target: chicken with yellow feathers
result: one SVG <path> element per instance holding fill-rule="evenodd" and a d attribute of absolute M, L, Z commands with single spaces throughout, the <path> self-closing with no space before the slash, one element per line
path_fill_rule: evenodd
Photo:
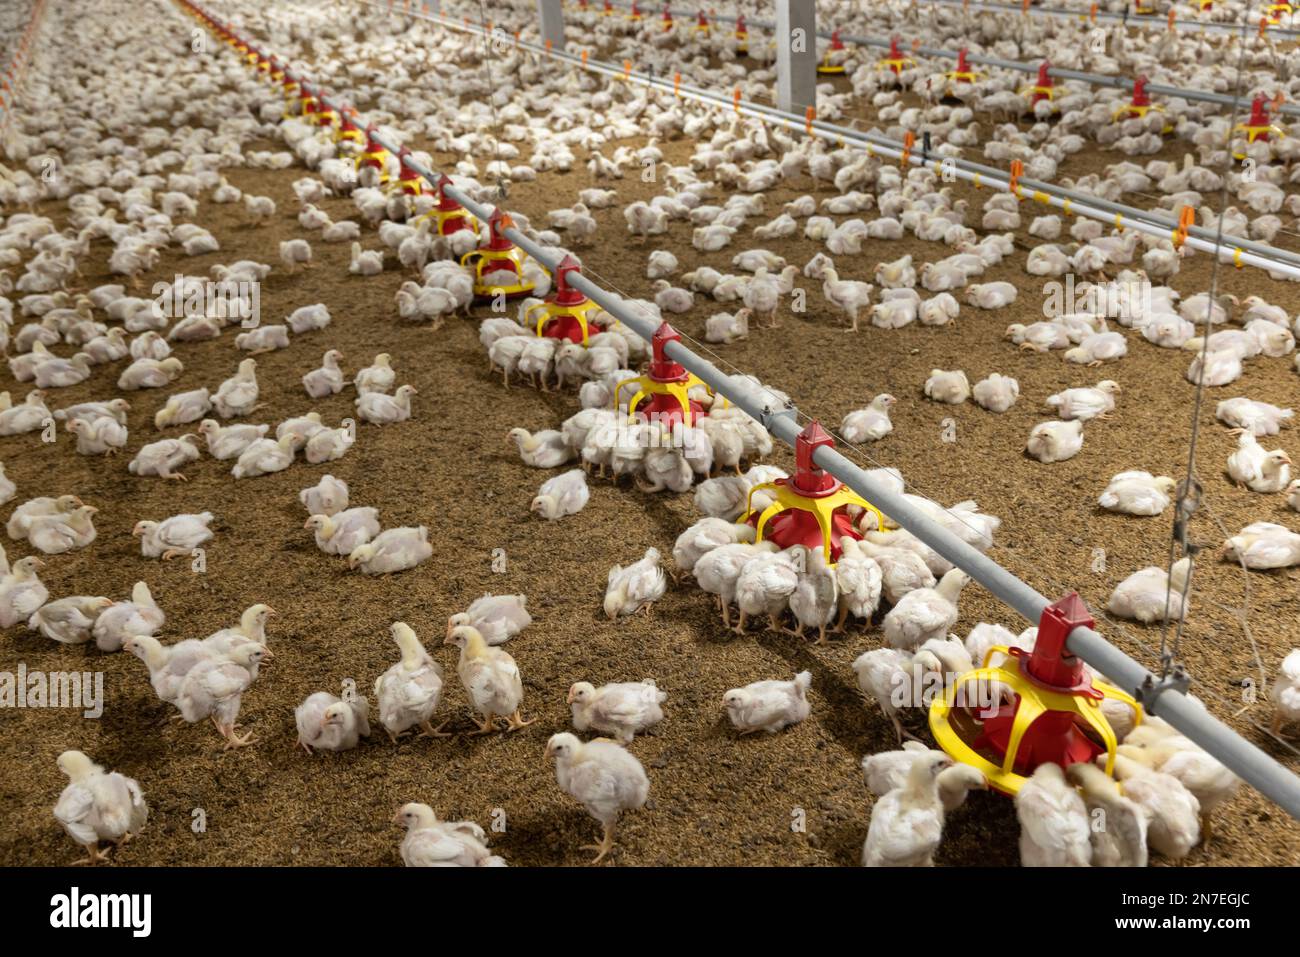
<path fill-rule="evenodd" d="M 506 718 L 508 731 L 520 730 L 537 719 L 524 720 L 520 714 L 523 697 L 522 681 L 518 667 L 512 656 L 499 648 L 489 646 L 479 631 L 471 626 L 463 625 L 454 627 L 444 643 L 460 647 L 460 657 L 457 667 L 458 674 L 467 692 L 472 709 L 482 716 L 476 734 L 489 733 L 495 729 L 496 718 Z"/>

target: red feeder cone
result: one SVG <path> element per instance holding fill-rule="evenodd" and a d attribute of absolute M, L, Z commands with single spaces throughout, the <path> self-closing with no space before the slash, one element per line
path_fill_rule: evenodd
<path fill-rule="evenodd" d="M 673 30 L 674 23 L 671 11 L 669 7 L 665 5 L 662 16 L 663 30 L 666 32 Z"/>
<path fill-rule="evenodd" d="M 736 17 L 734 36 L 737 45 L 736 49 L 739 54 L 748 54 L 748 31 L 744 15 L 740 14 Z"/>
<path fill-rule="evenodd" d="M 401 161 L 412 153 L 408 147 L 402 147 L 398 153 L 399 165 L 398 189 L 403 193 L 413 196 L 419 196 L 424 194 L 424 178 L 406 163 Z"/>
<path fill-rule="evenodd" d="M 872 511 L 877 515 L 879 527 L 884 527 L 883 517 L 876 508 L 815 464 L 812 457 L 820 446 L 835 447 L 832 438 L 817 421 L 812 421 L 796 439 L 796 473 L 791 477 L 757 485 L 751 490 L 746 513 L 741 520 L 755 525 L 757 541 L 770 540 L 784 549 L 796 545 L 822 549 L 829 564 L 838 562 L 844 538 L 862 539 L 848 511 L 850 506 Z M 754 491 L 765 489 L 775 493 L 775 501 L 759 514 L 749 505 Z"/>
<path fill-rule="evenodd" d="M 1044 100 L 1050 101 L 1054 99 L 1054 81 L 1050 73 L 1051 65 L 1049 61 L 1044 60 L 1039 66 L 1035 84 L 1030 88 L 1031 98 L 1031 105 L 1035 105 Z"/>
<path fill-rule="evenodd" d="M 699 10 L 697 17 L 697 21 L 694 30 L 699 33 L 708 33 L 711 28 L 703 10 Z"/>

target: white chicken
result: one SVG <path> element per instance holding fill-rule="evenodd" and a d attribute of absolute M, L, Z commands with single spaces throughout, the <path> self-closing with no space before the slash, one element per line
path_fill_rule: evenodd
<path fill-rule="evenodd" d="M 811 683 L 811 671 L 797 673 L 791 681 L 768 680 L 755 682 L 743 687 L 728 690 L 723 697 L 723 708 L 732 724 L 742 735 L 762 731 L 774 734 L 807 718 L 812 711 L 807 696 Z"/>
<path fill-rule="evenodd" d="M 1070 388 L 1048 397 L 1045 403 L 1048 407 L 1053 408 L 1060 419 L 1067 421 L 1075 420 L 1086 421 L 1096 418 L 1109 418 L 1109 413 L 1115 409 L 1115 398 L 1122 390 L 1118 383 L 1111 380 L 1102 380 L 1093 387 Z"/>
<path fill-rule="evenodd" d="M 1153 565 L 1137 571 L 1118 584 L 1108 600 L 1107 609 L 1119 617 L 1149 624 L 1156 621 L 1179 620 L 1186 616 L 1190 605 L 1190 594 L 1186 594 L 1191 572 L 1191 558 L 1185 557 L 1175 562 L 1170 571 Z"/>
<path fill-rule="evenodd" d="M 931 866 L 942 837 L 944 821 L 944 807 L 938 791 L 939 774 L 952 765 L 952 759 L 941 752 L 929 752 L 913 763 L 902 786 L 889 791 L 873 805 L 870 824 L 862 853 L 862 865 L 871 867 Z"/>
<path fill-rule="evenodd" d="M 1067 770 L 1067 778 L 1080 789 L 1090 821 L 1090 867 L 1146 867 L 1148 860 L 1146 816 L 1140 807 L 1122 794 L 1116 781 L 1094 764 L 1084 762 L 1071 765 Z"/>
<path fill-rule="evenodd" d="M 1170 504 L 1176 489 L 1176 483 L 1172 478 L 1164 476 L 1156 477 L 1147 472 L 1139 470 L 1130 470 L 1114 475 L 1097 501 L 1100 506 L 1109 511 L 1139 516 L 1155 516 L 1161 514 Z"/>
<path fill-rule="evenodd" d="M 1081 450 L 1083 442 L 1083 422 L 1076 419 L 1071 421 L 1050 421 L 1039 423 L 1032 429 L 1026 444 L 1026 450 L 1030 456 L 1044 463 L 1053 463 L 1067 460 L 1074 457 Z"/>
<path fill-rule="evenodd" d="M 1019 382 L 1015 378 L 997 373 L 992 373 L 987 377 L 975 383 L 971 391 L 975 403 L 988 411 L 999 413 L 1005 412 L 1013 406 L 1019 397 L 1020 389 Z"/>
<path fill-rule="evenodd" d="M 893 395 L 883 393 L 874 397 L 867 407 L 849 412 L 841 422 L 840 433 L 846 441 L 856 444 L 869 441 L 876 441 L 893 431 L 893 425 L 888 412 L 897 401 Z"/>
<path fill-rule="evenodd" d="M 501 649 L 489 646 L 476 628 L 466 625 L 457 625 L 443 643 L 459 647 L 460 655 L 457 670 L 472 707 L 481 717 L 477 719 L 478 729 L 471 734 L 483 734 L 496 730 L 496 719 L 505 718 L 507 723 L 506 731 L 516 731 L 532 723 L 537 719 L 524 720 L 520 714 L 524 693 L 519 669 L 513 657 Z"/>
<path fill-rule="evenodd" d="M 969 381 L 964 371 L 960 370 L 947 371 L 939 369 L 932 369 L 924 385 L 924 395 L 934 401 L 949 404 L 961 404 L 971 397 L 971 391 Z"/>
<path fill-rule="evenodd" d="M 1264 493 L 1280 492 L 1289 485 L 1291 460 L 1284 450 L 1265 451 L 1251 431 L 1242 429 L 1239 433 L 1237 449 L 1229 455 L 1227 462 L 1227 472 L 1234 484 L 1247 487 L 1253 491 Z"/>
<path fill-rule="evenodd" d="M 144 520 L 137 522 L 131 534 L 141 539 L 141 554 L 147 558 L 162 557 L 165 561 L 180 555 L 187 555 L 213 538 L 213 533 L 209 527 L 215 516 L 210 511 L 194 514 L 183 514 L 172 516 L 160 522 Z"/>
<path fill-rule="evenodd" d="M 369 702 L 366 696 L 353 692 L 342 698 L 324 691 L 311 694 L 295 709 L 295 723 L 298 734 L 297 742 L 309 755 L 319 751 L 345 751 L 357 747 L 360 738 L 370 736 Z"/>
<path fill-rule="evenodd" d="M 1090 820 L 1084 800 L 1068 781 L 1062 767 L 1048 760 L 1037 767 L 1015 795 L 1015 807 L 1021 830 L 1019 844 L 1021 865 L 1028 867 L 1088 867 L 1092 857 Z"/>
<path fill-rule="evenodd" d="M 53 814 L 69 836 L 86 850 L 87 858 L 73 863 L 97 864 L 106 858 L 99 848 L 100 841 L 108 841 L 119 847 L 131 840 L 144 826 L 148 817 L 148 807 L 139 784 L 133 779 L 118 772 L 107 772 L 80 751 L 70 750 L 61 753 L 57 761 L 59 768 L 69 779 L 53 809 Z"/>
<path fill-rule="evenodd" d="M 446 736 L 441 728 L 432 728 L 431 720 L 438 707 L 443 687 L 443 675 L 441 667 L 428 653 L 413 630 L 404 622 L 395 622 L 389 630 L 401 653 L 401 659 L 376 679 L 374 691 L 379 708 L 379 722 L 394 743 L 408 730 L 419 725 L 423 734 L 432 737 Z"/>
<path fill-rule="evenodd" d="M 885 639 L 891 648 L 914 650 L 930 639 L 944 639 L 958 619 L 958 601 L 962 590 L 970 580 L 969 575 L 955 568 L 946 573 L 934 588 L 919 588 L 905 594 L 885 617 L 882 624 Z"/>
<path fill-rule="evenodd" d="M 490 853 L 484 831 L 473 821 L 449 822 L 439 821 L 428 804 L 408 803 L 399 808 L 394 817 L 394 823 L 404 828 L 406 833 L 400 846 L 400 854 L 405 867 L 489 867 L 506 866 L 503 859 Z"/>
<path fill-rule="evenodd" d="M 642 808 L 649 797 L 650 783 L 643 767 L 637 758 L 617 743 L 601 739 L 584 744 L 572 733 L 564 732 L 551 736 L 546 747 L 546 756 L 556 761 L 556 780 L 562 790 L 580 802 L 603 827 L 602 843 L 590 847 L 598 852 L 592 863 L 600 863 L 613 849 L 615 829 L 620 812 Z"/>
<path fill-rule="evenodd" d="M 570 705 L 573 728 L 583 733 L 589 729 L 612 734 L 623 744 L 630 744 L 636 735 L 661 721 L 664 716 L 661 705 L 667 700 L 667 694 L 659 690 L 652 679 L 638 682 L 609 683 L 597 688 L 589 682 L 576 682 L 570 687 L 566 701 Z"/>
<path fill-rule="evenodd" d="M 616 565 L 609 570 L 603 608 L 608 618 L 613 619 L 623 616 L 629 616 L 644 610 L 648 615 L 654 602 L 663 596 L 666 590 L 666 577 L 660 563 L 660 552 L 651 546 L 642 559 L 625 567 Z"/>
<path fill-rule="evenodd" d="M 524 594 L 504 595 L 485 594 L 470 604 L 466 611 L 451 615 L 448 619 L 446 633 L 448 637 L 456 626 L 468 625 L 478 630 L 489 646 L 502 644 L 531 624 L 532 618 L 526 607 L 527 598 Z"/>

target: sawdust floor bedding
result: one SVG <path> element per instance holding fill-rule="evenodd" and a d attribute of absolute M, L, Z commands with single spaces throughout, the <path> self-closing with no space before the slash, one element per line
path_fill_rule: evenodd
<path fill-rule="evenodd" d="M 381 865 L 398 863 L 394 807 L 423 800 L 442 817 L 506 825 L 490 842 L 512 865 L 582 865 L 598 825 L 557 787 L 542 752 L 548 735 L 569 727 L 564 695 L 571 682 L 653 679 L 669 694 L 666 721 L 632 746 L 652 779 L 648 808 L 624 816 L 613 861 L 625 865 L 851 865 L 858 861 L 871 807 L 858 765 L 861 755 L 895 746 L 887 719 L 860 698 L 849 663 L 880 642 L 878 629 L 858 628 L 820 648 L 785 634 L 723 632 L 711 598 L 688 584 L 670 589 L 651 615 L 610 623 L 599 608 L 608 566 L 637 558 L 651 544 L 667 554 L 676 535 L 697 516 L 688 497 L 653 496 L 598 481 L 582 514 L 551 524 L 529 515 L 528 501 L 548 474 L 522 466 L 506 431 L 554 427 L 577 408 L 576 396 L 504 387 L 490 372 L 473 323 L 457 318 L 438 331 L 397 321 L 392 296 L 406 276 L 395 266 L 369 280 L 347 275 L 348 247 L 312 240 L 317 266 L 290 276 L 278 263 L 278 241 L 300 235 L 290 184 L 303 171 L 230 170 L 235 186 L 274 198 L 280 210 L 269 226 L 248 227 L 241 208 L 202 203 L 199 220 L 221 239 L 221 252 L 189 259 L 169 251 L 144 284 L 247 257 L 277 265 L 261 290 L 264 322 L 318 300 L 330 306 L 334 324 L 257 360 L 263 406 L 251 419 L 273 424 L 316 407 L 330 424 L 354 413 L 351 390 L 313 404 L 298 383 L 328 347 L 343 350 L 349 373 L 387 350 L 402 382 L 419 388 L 411 421 L 384 428 L 360 424 L 358 444 L 343 460 L 238 482 L 205 453 L 180 483 L 130 477 L 125 462 L 154 433 L 152 415 L 170 392 L 220 384 L 241 360 L 230 330 L 220 340 L 178 348 L 187 370 L 170 389 L 131 394 L 129 454 L 109 459 L 76 456 L 69 435 L 45 446 L 33 435 L 0 439 L 0 456 L 24 499 L 73 492 L 101 509 L 92 547 L 48 560 L 51 598 L 77 593 L 124 597 L 135 580 L 147 580 L 168 616 L 164 640 L 201 636 L 233 622 L 250 602 L 270 603 L 273 661 L 245 696 L 240 719 L 259 742 L 227 753 L 209 725 L 175 726 L 134 657 L 58 645 L 16 626 L 0 634 L 0 670 L 103 670 L 107 705 L 99 721 L 60 710 L 0 710 L 0 864 L 64 864 L 77 854 L 49 812 L 64 782 L 54 757 L 72 746 L 141 781 L 153 813 L 144 834 L 114 855 L 121 865 Z M 1099 513 L 1094 501 L 1110 475 L 1129 467 L 1182 475 L 1193 391 L 1183 377 L 1189 354 L 1160 350 L 1131 335 L 1131 356 L 1097 371 L 1018 351 L 1000 337 L 1007 323 L 1040 317 L 1042 298 L 1019 253 L 983 277 L 1017 282 L 1022 299 L 995 313 L 966 308 L 954 326 L 845 334 L 809 280 L 807 309 L 714 354 L 782 388 L 830 425 L 884 390 L 899 396 L 893 434 L 868 449 L 866 463 L 899 466 L 919 491 L 947 505 L 968 497 L 1005 520 L 991 555 L 1051 597 L 1076 587 L 1095 610 L 1133 569 L 1165 562 L 1170 522 Z M 394 619 L 410 623 L 447 672 L 443 709 L 454 730 L 471 729 L 452 649 L 440 646 L 447 616 L 485 592 L 526 592 L 536 622 L 507 646 L 522 668 L 530 727 L 518 733 L 390 743 L 381 732 L 352 752 L 309 757 L 296 747 L 292 708 L 308 694 L 353 679 L 363 691 L 398 655 L 387 630 Z M 1268 704 L 1244 705 L 1240 682 L 1262 677 L 1232 607 L 1244 602 L 1244 574 L 1204 552 L 1182 653 L 1209 708 L 1296 770 L 1297 760 L 1263 734 Z M 295 494 L 328 471 L 350 483 L 352 504 L 378 506 L 384 525 L 427 524 L 436 550 L 430 562 L 397 577 L 365 578 L 315 548 Z M 1192 538 L 1210 547 L 1254 519 L 1298 524 L 1281 499 L 1232 489 L 1222 471 L 1233 441 L 1212 418 L 1215 401 L 1236 394 L 1294 406 L 1298 379 L 1288 360 L 1255 360 L 1239 384 L 1207 392 L 1198 471 L 1207 493 Z M 630 295 L 648 295 L 644 263 L 650 248 L 672 249 L 686 268 L 705 263 L 725 269 L 749 239 L 714 255 L 694 252 L 685 223 L 646 247 L 626 238 L 621 206 L 656 190 L 633 176 L 618 183 L 620 207 L 599 212 L 598 244 L 583 253 L 591 274 Z M 1187 864 L 1272 865 L 1300 862 L 1300 832 L 1284 813 L 1246 789 L 1221 813 L 1213 846 L 1193 850 Z M 1115 420 L 1089 424 L 1082 452 L 1072 461 L 1044 466 L 1023 455 L 1024 440 L 1050 392 L 1113 377 L 1125 387 Z M 811 669 L 813 716 L 784 734 L 737 738 L 719 709 L 727 688 Z M 980 793 L 949 819 L 939 864 L 1014 865 L 1018 830 L 1011 801 Z M 1300 641 L 1300 594 L 1295 571 L 1249 575 L 1249 621 L 1266 672 Z M 205 572 L 141 557 L 130 530 L 137 520 L 205 510 L 217 514 Z M 964 368 L 973 382 L 994 370 L 1020 379 L 1021 401 L 1005 415 L 928 403 L 920 393 L 929 369 Z M 508 205 L 538 221 L 592 183 L 582 170 L 513 186 Z M 936 244 L 868 241 L 842 273 L 869 280 L 872 264 L 910 252 L 921 262 L 947 254 Z M 1295 288 L 1226 268 L 1220 287 L 1242 296 L 1254 291 L 1297 312 Z M 976 584 L 963 593 L 960 632 L 983 620 L 1024 625 Z M 1149 665 L 1160 629 L 1100 624 L 1104 634 Z M 117 369 L 99 369 L 89 382 L 53 393 L 54 406 L 114 396 Z M 1173 283 L 1187 295 L 1208 285 L 1209 259 L 1200 256 Z M 698 340 L 715 305 L 703 301 L 673 323 Z M 770 245 L 802 266 L 819 248 L 800 238 Z M 86 286 L 106 282 L 107 244 L 96 242 Z M 324 204 L 335 219 L 356 215 L 349 200 Z M 768 213 L 807 188 L 771 192 Z M 941 420 L 956 420 L 957 442 L 941 442 Z M 493 550 L 505 549 L 506 572 L 492 571 Z M 675 142 L 669 158 L 684 162 L 691 144 Z M 1091 571 L 1095 548 L 1106 549 L 1105 571 Z M 25 393 L 0 369 L 0 387 Z M 29 546 L 8 542 L 11 560 Z M 791 828 L 802 810 L 807 831 Z"/>

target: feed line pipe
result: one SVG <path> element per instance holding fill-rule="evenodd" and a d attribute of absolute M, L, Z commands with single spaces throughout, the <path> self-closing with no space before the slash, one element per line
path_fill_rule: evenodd
<path fill-rule="evenodd" d="M 1188 100 L 1232 107 L 1250 103 L 1250 96 L 1236 97 L 1210 91 L 1172 86 L 1148 81 L 1145 88 L 1148 92 L 1164 96 L 1177 96 Z M 1049 67 L 1048 76 L 1131 92 L 1134 86 L 1132 79 L 1055 67 Z M 1038 73 L 1038 62 L 1017 61 L 968 52 L 967 61 L 974 64 L 994 67 L 1032 75 Z M 890 40 L 838 32 L 838 39 L 844 43 L 884 50 L 890 49 Z M 958 52 L 947 49 L 922 45 L 908 48 L 912 53 L 931 58 L 957 60 Z M 1292 116 L 1300 116 L 1300 106 L 1283 103 L 1279 112 Z M 769 22 L 746 19 L 746 25 L 774 31 L 775 25 Z M 683 10 L 669 9 L 674 17 L 693 18 L 696 14 Z M 833 33 L 819 30 L 816 34 L 819 38 L 829 40 L 833 38 Z M 711 15 L 711 19 L 732 21 L 736 18 Z M 621 0 L 611 0 L 613 6 L 628 8 Z"/>
<path fill-rule="evenodd" d="M 998 12 L 1016 15 L 1054 16 L 1089 21 L 1093 18 L 1091 10 L 1074 10 L 1033 5 L 1028 7 L 971 0 L 926 0 L 932 4 Z M 1175 19 L 1174 26 L 1175 30 L 1188 30 L 1193 32 L 1236 33 L 1246 36 L 1253 30 L 1258 31 L 1259 20 L 1244 24 Z M 1137 28 L 1168 29 L 1167 18 L 1099 10 L 1095 14 L 1097 20 L 1106 20 Z M 1280 27 L 1268 27 L 1266 32 L 1282 39 L 1300 39 L 1300 30 Z M 738 20 L 736 16 L 720 14 L 707 14 L 710 21 L 734 23 Z M 771 30 L 775 26 L 769 21 L 756 20 L 746 17 L 746 25 Z M 611 6 L 629 10 L 630 4 L 621 0 L 611 0 Z M 673 16 L 695 16 L 693 12 L 671 9 Z M 819 37 L 829 39 L 830 33 L 818 32 Z M 841 39 L 849 43 L 850 36 L 841 33 Z M 592 0 L 593 4 L 604 0 Z"/>
<path fill-rule="evenodd" d="M 1079 625 L 1068 635 L 1067 649 L 1124 689 L 1131 690 L 1149 713 L 1158 715 L 1291 815 L 1300 820 L 1300 779 L 1254 745 L 1211 716 L 1200 703 L 1185 696 L 1177 683 L 1165 683 L 1091 628 Z M 987 556 L 962 541 L 890 489 L 879 485 L 867 472 L 830 447 L 821 446 L 814 450 L 813 462 L 857 492 L 1032 623 L 1037 625 L 1050 600 Z M 794 409 L 775 408 L 772 396 L 746 380 L 736 380 L 675 340 L 665 344 L 665 354 L 766 427 L 771 434 L 792 448 L 801 430 Z M 647 341 L 651 341 L 661 322 L 579 273 L 571 273 L 566 281 Z M 558 269 L 562 253 L 533 241 L 515 227 L 506 227 L 503 234 L 553 274 Z M 430 184 L 438 183 L 438 175 L 371 130 L 377 142 Z M 452 185 L 443 190 L 484 223 L 495 210 Z M 340 113 L 346 105 L 327 98 L 313 85 L 321 102 Z M 203 14 L 188 0 L 176 1 Z"/>
<path fill-rule="evenodd" d="M 842 144 L 854 141 L 870 152 L 901 160 L 905 156 L 909 165 L 933 169 L 946 176 L 982 186 L 1011 190 L 1012 182 L 1007 173 L 996 168 L 966 160 L 937 158 L 887 137 L 796 116 L 762 104 L 724 96 L 687 83 L 664 79 L 614 64 L 555 50 L 445 17 L 412 12 L 407 15 L 434 22 L 454 30 L 489 37 L 542 56 L 548 56 L 612 78 L 638 82 L 656 90 L 704 103 Z M 1300 281 L 1300 255 L 1225 233 L 1219 243 L 1215 231 L 1194 225 L 1187 227 L 1184 237 L 1177 219 L 1027 178 L 1016 178 L 1015 193 L 1066 213 L 1105 222 L 1117 228 L 1133 228 L 1147 234 L 1180 240 L 1195 250 L 1220 254 L 1237 266 L 1249 265 L 1285 275 L 1293 281 Z M 381 6 L 377 0 L 358 0 L 366 5 Z"/>
<path fill-rule="evenodd" d="M 28 23 L 18 40 L 14 51 L 0 81 L 0 131 L 7 130 L 30 60 L 30 48 L 41 21 L 47 0 L 37 0 L 32 8 Z"/>

